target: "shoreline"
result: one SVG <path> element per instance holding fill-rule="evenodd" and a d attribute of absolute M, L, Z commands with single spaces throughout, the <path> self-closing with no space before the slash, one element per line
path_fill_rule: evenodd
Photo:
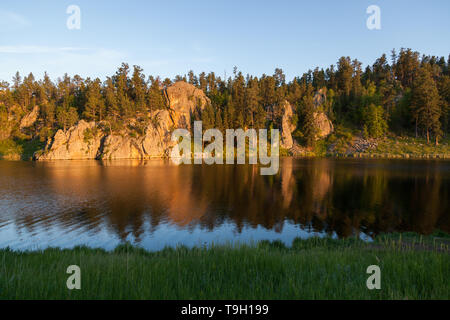
<path fill-rule="evenodd" d="M 280 159 L 290 158 L 295 159 L 354 159 L 367 160 L 371 159 L 376 160 L 450 160 L 450 154 L 422 154 L 424 155 L 416 154 L 387 154 L 355 153 L 353 154 L 332 154 L 320 155 L 310 154 L 298 155 L 280 156 Z M 138 158 L 116 159 L 60 159 L 44 160 L 24 159 L 19 155 L 8 155 L 4 156 L 0 156 L 0 161 L 32 162 L 41 163 L 60 161 L 126 161 L 130 160 L 137 161 L 166 160 L 170 159 L 167 157 Z"/>

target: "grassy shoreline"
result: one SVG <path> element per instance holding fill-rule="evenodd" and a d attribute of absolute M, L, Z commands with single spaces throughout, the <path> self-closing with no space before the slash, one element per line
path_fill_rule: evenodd
<path fill-rule="evenodd" d="M 448 282 L 448 272 L 450 265 L 450 236 L 442 233 L 424 237 L 408 233 L 380 236 L 370 243 L 353 238 L 340 240 L 325 238 L 296 239 L 289 248 L 279 242 L 263 241 L 251 246 L 247 245 L 231 246 L 224 245 L 205 248 L 169 248 L 153 253 L 130 245 L 122 245 L 111 251 L 81 247 L 70 249 L 49 249 L 33 252 L 18 252 L 6 249 L 0 250 L 0 299 L 450 299 L 450 286 Z M 381 290 L 367 290 L 366 281 L 369 276 L 366 272 L 367 266 L 375 264 L 381 266 Z M 75 264 L 81 267 L 81 290 L 67 290 L 67 266 Z"/>

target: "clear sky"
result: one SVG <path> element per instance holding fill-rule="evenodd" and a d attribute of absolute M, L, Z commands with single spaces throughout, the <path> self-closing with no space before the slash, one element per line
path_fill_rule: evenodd
<path fill-rule="evenodd" d="M 114 73 L 121 62 L 140 65 L 146 74 L 173 77 L 177 74 L 186 74 L 191 68 L 195 73 L 212 71 L 221 76 L 231 74 L 234 66 L 243 72 L 259 76 L 264 73 L 271 74 L 277 66 L 283 69 L 289 80 L 316 66 L 323 67 L 335 64 L 340 56 L 348 56 L 370 64 L 383 53 L 389 53 L 392 48 L 409 47 L 422 53 L 448 57 L 450 50 L 450 0 L 415 1 L 409 0 L 340 0 L 321 1 L 279 0 L 275 1 L 233 0 L 172 0 L 168 1 L 130 0 L 126 1 L 84 0 L 0 0 L 0 79 L 10 81 L 16 70 L 24 74 L 33 72 L 36 78 L 41 78 L 45 70 L 54 79 L 65 74 L 104 78 Z M 378 5 L 381 10 L 381 30 L 369 30 L 366 26 L 367 15 L 366 10 L 369 5 Z M 68 5 L 78 5 L 81 10 L 81 30 L 69 30 L 65 24 L 69 16 L 66 12 Z"/>

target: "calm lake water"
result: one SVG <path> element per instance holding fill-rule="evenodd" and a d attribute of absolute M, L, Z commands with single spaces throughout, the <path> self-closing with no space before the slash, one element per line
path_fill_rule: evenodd
<path fill-rule="evenodd" d="M 14 249 L 42 249 L 48 247 L 70 247 L 82 245 L 112 249 L 122 242 L 129 241 L 150 250 L 183 244 L 189 246 L 233 242 L 249 242 L 264 239 L 279 239 L 289 244 L 296 237 L 324 236 L 344 237 L 358 235 L 366 240 L 381 232 L 394 231 L 414 231 L 426 234 L 438 229 L 450 232 L 450 162 L 441 161 L 373 160 L 341 160 L 325 159 L 303 160 L 286 158 L 281 160 L 280 171 L 277 176 L 261 176 L 258 166 L 244 165 L 174 165 L 164 161 L 69 161 L 38 163 L 0 161 L 0 248 L 10 247 Z"/>

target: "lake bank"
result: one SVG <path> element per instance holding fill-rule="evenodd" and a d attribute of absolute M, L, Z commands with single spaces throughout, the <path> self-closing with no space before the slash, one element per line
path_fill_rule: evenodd
<path fill-rule="evenodd" d="M 427 143 L 425 139 L 419 138 L 396 136 L 392 136 L 376 139 L 366 139 L 349 133 L 346 135 L 341 133 L 332 135 L 325 140 L 317 141 L 313 148 L 307 149 L 297 146 L 290 150 L 284 150 L 281 154 L 288 155 L 292 155 L 299 158 L 304 157 L 350 158 L 375 159 L 450 159 L 450 141 L 446 138 L 438 145 L 431 143 Z"/>
<path fill-rule="evenodd" d="M 385 146 L 370 150 L 365 150 L 362 152 L 338 151 L 329 152 L 327 146 L 319 146 L 313 150 L 300 150 L 292 151 L 284 149 L 280 149 L 280 156 L 286 158 L 286 157 L 301 158 L 332 158 L 339 159 L 343 158 L 366 159 L 443 159 L 447 160 L 450 159 L 450 147 L 447 143 L 442 146 L 432 146 L 421 143 L 418 147 L 408 148 L 408 145 L 404 145 L 397 148 L 393 147 Z M 43 143 L 38 141 L 24 141 L 16 142 L 11 140 L 0 141 L 0 160 L 17 161 L 33 161 L 33 154 L 37 151 L 41 150 Z M 152 157 L 155 158 L 165 158 L 163 157 Z"/>
<path fill-rule="evenodd" d="M 297 145 L 291 149 L 286 149 L 280 148 L 280 157 L 308 158 L 335 158 L 390 159 L 450 159 L 450 139 L 443 140 L 439 145 L 427 144 L 424 138 L 402 137 L 390 137 L 386 138 L 365 140 L 361 138 L 339 136 L 338 138 L 332 136 L 324 140 L 318 141 L 315 147 L 310 149 L 301 147 Z M 19 140 L 7 139 L 0 142 L 0 160 L 21 161 L 31 161 L 35 152 L 41 151 L 46 144 L 37 140 Z"/>
<path fill-rule="evenodd" d="M 289 248 L 279 242 L 262 241 L 255 245 L 198 247 L 192 248 L 181 247 L 152 252 L 128 245 L 122 245 L 111 251 L 81 247 L 63 250 L 58 249 L 30 252 L 18 252 L 4 249 L 0 250 L 1 284 L 0 299 L 449 299 L 447 272 L 450 263 L 449 246 L 449 235 L 441 232 L 430 236 L 421 236 L 409 233 L 380 236 L 370 243 L 352 238 L 338 240 L 329 238 L 295 239 Z M 67 290 L 66 281 L 69 276 L 66 272 L 67 266 L 76 264 L 81 268 L 81 290 Z M 369 265 L 379 265 L 381 272 L 381 290 L 368 290 L 365 283 L 370 275 L 365 272 Z"/>

